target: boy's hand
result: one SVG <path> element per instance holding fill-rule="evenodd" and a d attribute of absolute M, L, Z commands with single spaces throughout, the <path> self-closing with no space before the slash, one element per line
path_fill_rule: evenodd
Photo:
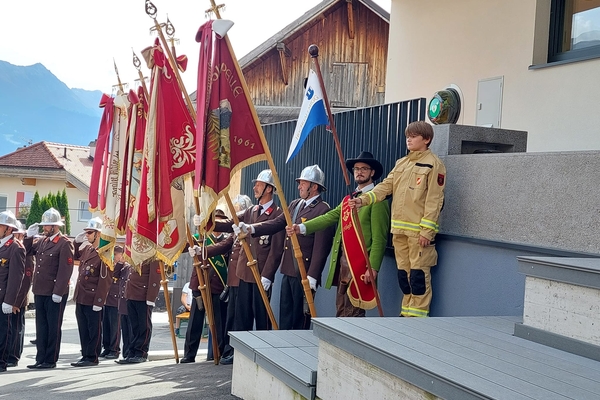
<path fill-rule="evenodd" d="M 357 209 L 361 207 L 362 205 L 362 200 L 359 198 L 349 199 L 348 203 L 351 209 Z"/>
<path fill-rule="evenodd" d="M 419 244 L 421 247 L 425 247 L 430 245 L 431 241 L 423 236 L 419 236 Z"/>

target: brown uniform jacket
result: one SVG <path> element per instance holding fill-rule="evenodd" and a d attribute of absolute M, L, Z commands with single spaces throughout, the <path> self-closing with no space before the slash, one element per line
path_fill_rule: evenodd
<path fill-rule="evenodd" d="M 283 245 L 285 238 L 285 230 L 272 235 L 264 235 L 257 237 L 247 237 L 246 239 L 254 256 L 258 263 L 258 269 L 260 274 L 273 282 L 275 273 L 280 263 L 283 252 Z M 250 224 L 272 220 L 282 214 L 281 208 L 272 204 L 270 208 L 266 210 L 259 216 L 257 205 L 238 214 L 239 221 Z M 256 283 L 251 270 L 247 265 L 248 261 L 245 251 L 242 249 L 239 254 L 236 271 L 238 277 L 242 280 L 248 283 Z M 222 232 L 233 232 L 233 219 L 215 221 L 215 230 Z M 270 276 L 262 275 L 263 270 L 274 272 Z"/>
<path fill-rule="evenodd" d="M 125 297 L 127 300 L 142 301 L 148 301 L 154 303 L 157 299 L 160 288 L 161 273 L 158 260 L 153 262 L 141 264 L 141 274 L 132 269 L 128 278 L 125 290 Z"/>
<path fill-rule="evenodd" d="M 228 266 L 227 285 L 230 287 L 239 287 L 239 278 L 236 273 L 238 260 L 240 251 L 243 251 L 240 242 L 235 238 L 229 257 Z"/>
<path fill-rule="evenodd" d="M 73 272 L 73 264 L 74 250 L 73 243 L 65 236 L 60 233 L 52 240 L 44 236 L 34 242 L 32 237 L 24 239 L 24 244 L 27 251 L 32 251 L 36 258 L 36 262 L 35 273 L 33 281 L 33 291 L 34 295 L 51 296 L 54 294 L 61 296 L 68 294 L 69 288 L 69 280 Z"/>
<path fill-rule="evenodd" d="M 219 255 L 223 255 L 226 261 L 228 258 L 228 254 L 232 247 L 234 239 L 234 235 L 230 235 L 210 246 L 206 247 L 207 258 L 210 258 Z M 212 267 L 209 270 L 209 279 L 211 291 L 211 294 L 221 294 L 224 288 L 224 286 L 221 280 Z M 195 266 L 192 270 L 190 281 L 190 287 L 195 297 L 200 295 L 198 278 Z"/>
<path fill-rule="evenodd" d="M 28 302 L 28 293 L 31 286 L 35 263 L 34 256 L 29 252 L 27 252 L 25 260 L 25 272 L 17 298 L 17 302 L 16 306 L 21 308 L 27 306 Z"/>
<path fill-rule="evenodd" d="M 330 252 L 335 232 L 335 228 L 333 226 L 309 235 L 297 235 L 307 275 L 315 278 L 319 282 L 328 256 Z M 330 206 L 319 196 L 308 205 L 304 207 L 296 213 L 297 208 L 302 199 L 297 199 L 292 202 L 289 207 L 292 219 L 296 215 L 295 224 L 299 224 L 326 213 L 330 210 Z M 300 274 L 297 268 L 291 238 L 286 236 L 284 247 L 283 260 L 281 267 L 281 273 L 285 275 L 300 278 Z M 252 236 L 257 237 L 267 234 L 272 234 L 283 230 L 287 224 L 283 213 L 280 216 L 270 221 L 258 223 L 253 225 L 255 232 Z M 263 276 L 273 280 L 268 276 L 274 276 L 276 271 L 277 265 L 274 271 L 263 271 Z"/>
<path fill-rule="evenodd" d="M 79 260 L 79 272 L 75 290 L 74 299 L 76 303 L 88 306 L 95 306 L 104 307 L 109 289 L 112 282 L 112 272 L 105 263 L 101 260 L 97 251 L 92 245 L 88 245 L 81 249 L 78 243 L 75 252 L 75 258 Z"/>
<path fill-rule="evenodd" d="M 131 265 L 125 262 L 120 262 L 115 264 L 113 275 L 113 280 L 117 278 L 118 286 L 118 314 L 124 315 L 128 315 L 125 294 L 126 283 L 128 279 L 131 272 Z"/>
<path fill-rule="evenodd" d="M 12 306 L 18 306 L 17 301 L 18 294 L 20 289 L 25 271 L 25 249 L 21 243 L 12 237 L 0 248 L 0 303 L 4 302 Z"/>

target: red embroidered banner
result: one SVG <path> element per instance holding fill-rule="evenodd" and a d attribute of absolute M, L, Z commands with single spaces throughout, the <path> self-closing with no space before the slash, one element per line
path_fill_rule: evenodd
<path fill-rule="evenodd" d="M 238 66 L 225 39 L 212 32 L 213 21 L 209 21 L 200 27 L 196 36 L 196 41 L 200 42 L 200 52 L 197 85 L 197 125 L 198 133 L 196 141 L 197 152 L 194 187 L 200 200 L 201 213 L 204 223 L 200 226 L 205 226 L 220 197 L 228 190 L 231 178 L 235 172 L 252 163 L 266 159 L 259 132 L 259 121 L 255 119 L 252 110 L 253 105 L 248 101 L 242 82 L 244 78 L 240 75 Z"/>
<path fill-rule="evenodd" d="M 367 270 L 367 260 L 365 259 L 366 249 L 363 248 L 363 243 L 359 236 L 354 215 L 347 201 L 352 197 L 349 195 L 343 199 L 341 211 L 342 225 L 342 244 L 350 269 L 352 275 L 352 279 L 349 285 L 347 293 L 352 304 L 356 307 L 367 310 L 376 307 L 376 296 L 372 284 L 368 284 L 363 281 L 363 277 Z"/>

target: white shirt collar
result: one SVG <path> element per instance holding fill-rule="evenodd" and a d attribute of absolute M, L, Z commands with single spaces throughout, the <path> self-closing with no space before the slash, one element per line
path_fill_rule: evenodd
<path fill-rule="evenodd" d="M 58 232 L 53 235 L 47 238 L 51 241 L 55 239 L 54 238 L 60 234 L 60 231 Z"/>
<path fill-rule="evenodd" d="M 262 209 L 261 208 L 260 215 L 261 215 L 268 209 L 270 208 L 273 203 L 273 200 L 271 200 L 261 205 Z"/>
<path fill-rule="evenodd" d="M 8 240 L 12 238 L 14 236 L 11 234 L 8 236 L 7 236 L 0 240 L 0 247 L 4 246 Z"/>
<path fill-rule="evenodd" d="M 361 189 L 360 190 L 357 186 L 356 191 L 361 191 L 361 193 L 366 193 L 372 190 L 375 186 L 375 185 L 376 184 L 372 183 L 368 185 Z"/>
<path fill-rule="evenodd" d="M 309 205 L 316 199 L 321 195 L 319 194 L 317 194 L 317 195 L 310 198 L 306 200 L 305 201 L 305 206 L 308 206 Z"/>

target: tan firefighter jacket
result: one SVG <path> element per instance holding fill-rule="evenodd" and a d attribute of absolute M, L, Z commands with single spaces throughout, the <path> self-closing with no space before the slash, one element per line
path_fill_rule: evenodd
<path fill-rule="evenodd" d="M 424 151 L 412 152 L 397 161 L 395 166 L 385 179 L 372 190 L 360 196 L 363 205 L 367 205 L 375 202 L 382 201 L 389 195 L 393 195 L 391 209 L 391 233 L 416 237 L 420 235 L 432 241 L 439 230 L 438 221 L 444 198 L 444 194 L 446 170 L 441 160 L 429 150 Z"/>

